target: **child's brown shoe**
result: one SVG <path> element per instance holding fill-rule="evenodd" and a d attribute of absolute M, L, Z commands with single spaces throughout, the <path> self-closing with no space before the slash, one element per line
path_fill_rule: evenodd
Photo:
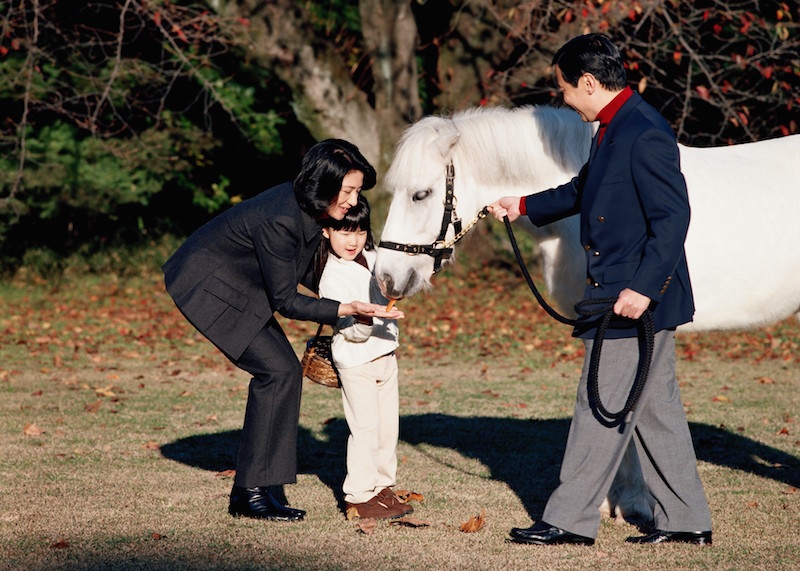
<path fill-rule="evenodd" d="M 403 511 L 403 515 L 407 515 L 413 513 L 414 509 L 412 506 L 402 501 L 394 492 L 390 487 L 385 487 L 378 495 L 378 497 L 382 497 L 384 502 L 388 504 L 388 505 L 397 506 Z"/>
<path fill-rule="evenodd" d="M 380 494 L 375 496 L 366 502 L 360 503 L 355 503 L 346 502 L 346 508 L 348 519 L 358 516 L 363 519 L 371 518 L 376 519 L 391 519 L 401 517 L 405 515 L 405 511 L 400 507 L 400 503 L 390 501 Z"/>

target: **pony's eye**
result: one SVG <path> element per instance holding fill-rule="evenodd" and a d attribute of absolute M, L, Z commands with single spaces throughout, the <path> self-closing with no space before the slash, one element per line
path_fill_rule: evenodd
<path fill-rule="evenodd" d="M 418 202 L 424 200 L 429 197 L 433 192 L 429 189 L 415 192 L 412 196 L 412 202 Z"/>

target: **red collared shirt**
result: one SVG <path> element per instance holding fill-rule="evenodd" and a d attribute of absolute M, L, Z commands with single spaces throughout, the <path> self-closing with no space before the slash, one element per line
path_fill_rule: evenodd
<path fill-rule="evenodd" d="M 617 112 L 630 97 L 633 93 L 630 87 L 626 86 L 622 91 L 615 96 L 613 100 L 606 105 L 597 115 L 596 120 L 599 121 L 600 125 L 598 136 L 598 145 L 601 142 L 606 130 L 606 128 Z"/>
<path fill-rule="evenodd" d="M 596 119 L 600 124 L 597 143 L 600 144 L 604 135 L 608 125 L 618 111 L 631 96 L 634 93 L 628 85 L 623 90 L 618 93 L 597 115 Z M 526 215 L 525 195 L 520 199 L 519 210 L 521 215 Z"/>

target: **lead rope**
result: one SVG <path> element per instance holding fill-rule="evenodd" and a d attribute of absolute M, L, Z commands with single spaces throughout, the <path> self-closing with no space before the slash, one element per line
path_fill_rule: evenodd
<path fill-rule="evenodd" d="M 637 326 L 640 354 L 636 376 L 625 404 L 619 412 L 610 412 L 602 404 L 599 393 L 598 378 L 601 348 L 607 331 L 610 326 L 627 322 L 626 318 L 619 318 L 612 311 L 617 298 L 599 298 L 597 299 L 585 299 L 576 304 L 575 309 L 578 314 L 587 317 L 603 314 L 597 329 L 591 354 L 587 386 L 590 403 L 594 404 L 597 412 L 607 424 L 611 426 L 621 423 L 624 419 L 636 406 L 647 380 L 654 350 L 654 340 L 655 328 L 651 310 L 647 309 L 637 322 Z M 530 289 L 541 306 L 551 317 L 566 325 L 575 326 L 579 322 L 561 315 L 548 304 L 536 287 L 523 260 L 507 215 L 503 220 L 518 264 Z M 594 309 L 589 306 L 601 306 Z"/>

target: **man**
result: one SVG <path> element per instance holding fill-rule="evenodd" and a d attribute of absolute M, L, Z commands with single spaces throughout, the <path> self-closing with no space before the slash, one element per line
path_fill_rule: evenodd
<path fill-rule="evenodd" d="M 613 313 L 629 320 L 630 327 L 609 329 L 603 342 L 597 379 L 602 404 L 609 410 L 620 410 L 629 392 L 640 360 L 636 321 L 650 308 L 656 330 L 649 376 L 635 409 L 619 422 L 607 422 L 598 415 L 596 403 L 587 395 L 587 381 L 597 319 L 580 318 L 573 335 L 584 339 L 586 357 L 560 475 L 560 483 L 547 502 L 541 521 L 528 528 L 512 528 L 511 541 L 532 544 L 594 544 L 600 521 L 599 509 L 632 437 L 635 442 L 645 481 L 656 502 L 653 518 L 656 530 L 647 536 L 628 538 L 630 542 L 648 544 L 671 542 L 712 544 L 711 516 L 696 466 L 696 459 L 675 376 L 675 327 L 692 320 L 694 305 L 683 245 L 689 225 L 690 209 L 675 136 L 665 119 L 629 88 L 620 53 L 604 34 L 588 34 L 570 40 L 554 56 L 555 77 L 565 104 L 577 111 L 585 122 L 600 121 L 588 161 L 574 179 L 558 188 L 525 197 L 505 197 L 489 206 L 498 220 L 507 215 L 511 221 L 526 214 L 537 227 L 579 213 L 587 266 L 586 299 L 615 298 Z"/>

